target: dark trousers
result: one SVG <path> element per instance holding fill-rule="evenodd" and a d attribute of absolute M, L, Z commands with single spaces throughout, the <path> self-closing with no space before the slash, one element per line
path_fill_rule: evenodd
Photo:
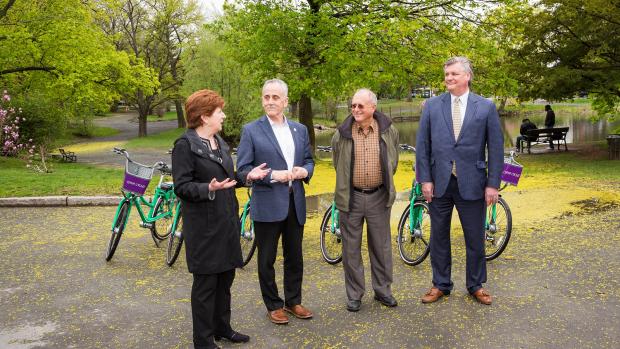
<path fill-rule="evenodd" d="M 288 215 L 285 220 L 278 222 L 254 222 L 258 255 L 258 271 L 261 294 L 268 311 L 279 309 L 285 305 L 290 306 L 301 304 L 301 293 L 303 273 L 303 260 L 302 249 L 303 225 L 298 224 L 293 198 L 291 194 Z M 282 243 L 284 262 L 284 293 L 285 301 L 280 298 L 275 278 L 275 272 L 274 267 L 280 235 L 282 235 Z"/>
<path fill-rule="evenodd" d="M 485 253 L 485 233 L 484 224 L 486 212 L 484 198 L 479 200 L 463 200 L 459 193 L 457 179 L 452 175 L 449 184 L 445 193 L 442 197 L 434 198 L 430 205 L 431 228 L 430 249 L 431 262 L 433 273 L 433 285 L 446 294 L 452 290 L 453 286 L 451 278 L 451 263 L 452 265 L 450 234 L 453 207 L 456 207 L 464 233 L 466 248 L 466 287 L 470 293 L 477 291 L 487 279 Z"/>
<path fill-rule="evenodd" d="M 232 329 L 230 325 L 231 313 L 231 295 L 230 291 L 235 275 L 235 268 L 231 270 L 215 274 L 193 274 L 194 279 L 192 287 L 191 302 L 193 325 L 193 337 L 194 347 L 202 349 L 215 348 L 213 335 L 227 335 L 231 333 Z"/>

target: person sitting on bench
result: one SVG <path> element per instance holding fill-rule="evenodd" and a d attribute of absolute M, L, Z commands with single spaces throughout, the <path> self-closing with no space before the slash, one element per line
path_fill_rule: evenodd
<path fill-rule="evenodd" d="M 527 131 L 533 129 L 537 129 L 537 126 L 533 123 L 527 118 L 526 118 L 522 120 L 522 123 L 520 127 L 520 136 L 517 137 L 516 144 L 516 148 L 519 153 L 521 150 L 521 143 L 522 141 L 526 141 L 529 139 L 526 135 Z"/>

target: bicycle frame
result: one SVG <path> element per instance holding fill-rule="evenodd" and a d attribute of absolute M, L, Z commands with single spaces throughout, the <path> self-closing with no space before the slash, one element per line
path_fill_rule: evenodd
<path fill-rule="evenodd" d="M 330 225 L 330 230 L 332 234 L 334 234 L 339 237 L 341 236 L 339 226 L 339 210 L 336 208 L 335 201 L 333 201 L 331 207 L 331 211 L 332 221 Z"/>
<path fill-rule="evenodd" d="M 250 231 L 246 232 L 244 229 L 245 225 L 245 223 L 249 209 L 250 204 L 250 200 L 248 198 L 248 200 L 244 205 L 244 207 L 241 219 L 242 225 L 241 223 L 240 232 L 241 237 L 249 240 L 253 237 L 251 235 L 254 228 L 253 225 L 253 221 L 251 221 L 251 227 Z"/>
<path fill-rule="evenodd" d="M 421 206 L 414 206 L 415 202 L 425 201 L 424 197 L 423 197 L 420 183 L 415 182 L 409 196 L 410 205 L 409 216 L 409 226 L 411 235 L 415 237 L 421 237 L 421 233 L 418 228 L 421 226 L 423 218 L 423 210 Z"/>

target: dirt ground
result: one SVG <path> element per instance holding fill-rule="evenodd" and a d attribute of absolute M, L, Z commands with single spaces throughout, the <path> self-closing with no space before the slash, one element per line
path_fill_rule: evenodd
<path fill-rule="evenodd" d="M 322 261 L 319 248 L 319 217 L 313 216 L 306 226 L 304 241 L 305 274 L 303 303 L 316 313 L 313 320 L 292 319 L 288 326 L 275 326 L 267 320 L 258 285 L 255 260 L 237 273 L 233 288 L 232 327 L 251 336 L 250 344 L 240 345 L 220 342 L 221 347 L 271 348 L 612 348 L 620 342 L 620 210 L 616 201 L 594 200 L 561 205 L 548 192 L 549 204 L 557 208 L 540 215 L 532 205 L 519 204 L 519 192 L 506 194 L 507 199 L 515 203 L 513 236 L 504 255 L 488 264 L 488 288 L 495 297 L 492 306 L 479 305 L 467 294 L 464 284 L 464 246 L 461 231 L 453 234 L 453 277 L 455 288 L 451 296 L 431 305 L 420 304 L 419 297 L 432 285 L 429 259 L 417 267 L 408 267 L 399 260 L 397 249 L 393 245 L 394 271 L 393 292 L 400 304 L 395 308 L 385 308 L 372 299 L 367 254 L 365 259 L 367 288 L 360 313 L 350 313 L 345 310 L 346 299 L 341 265 L 332 266 Z M 147 231 L 138 227 L 137 215 L 133 215 L 112 262 L 105 262 L 104 254 L 114 208 L 0 208 L 0 309 L 0 348 L 191 348 L 190 276 L 183 255 L 171 269 L 164 264 L 165 249 L 155 247 Z M 392 232 L 405 203 L 399 201 L 392 213 Z M 279 256 L 276 271 L 280 279 L 282 260 Z M 578 209 L 580 205 L 594 208 L 590 210 Z"/>

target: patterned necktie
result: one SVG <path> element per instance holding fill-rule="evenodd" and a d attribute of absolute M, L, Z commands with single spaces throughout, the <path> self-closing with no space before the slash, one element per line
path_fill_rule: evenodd
<path fill-rule="evenodd" d="M 452 104 L 452 118 L 453 126 L 455 141 L 457 140 L 461 129 L 461 107 L 460 98 L 456 97 Z M 452 167 L 452 174 L 456 177 L 456 163 L 454 159 Z"/>

